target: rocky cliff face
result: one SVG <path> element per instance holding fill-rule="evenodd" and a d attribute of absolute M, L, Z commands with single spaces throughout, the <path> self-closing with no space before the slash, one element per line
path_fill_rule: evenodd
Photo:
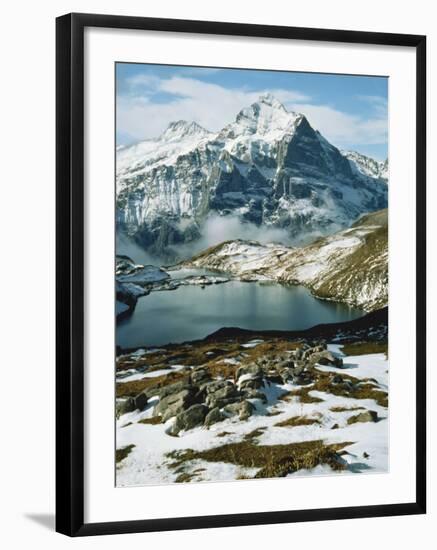
<path fill-rule="evenodd" d="M 201 236 L 204 222 L 211 213 L 227 216 L 236 216 L 243 222 L 250 222 L 260 226 L 284 228 L 292 240 L 315 234 L 326 234 L 347 226 L 361 214 L 387 207 L 387 179 L 383 167 L 375 168 L 370 159 L 367 167 L 363 168 L 363 157 L 356 154 L 343 154 L 316 131 L 302 114 L 288 112 L 283 105 L 270 95 L 264 95 L 255 103 L 241 111 L 233 122 L 216 134 L 211 133 L 192 122 L 179 121 L 171 124 L 161 137 L 117 150 L 117 227 L 151 251 L 160 253 L 170 245 L 192 241 Z"/>
<path fill-rule="evenodd" d="M 293 248 L 275 244 L 263 245 L 253 241 L 235 241 L 222 243 L 203 252 L 184 264 L 188 266 L 207 268 L 228 273 L 247 281 L 264 280 L 274 280 L 279 282 L 305 285 L 318 297 L 330 300 L 344 302 L 368 311 L 376 310 L 386 306 L 388 302 L 388 237 L 387 210 L 382 210 L 363 217 L 350 228 L 320 239 L 305 247 Z"/>

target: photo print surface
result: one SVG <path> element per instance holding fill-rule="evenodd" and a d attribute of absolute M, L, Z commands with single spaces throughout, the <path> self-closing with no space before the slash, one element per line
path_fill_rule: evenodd
<path fill-rule="evenodd" d="M 116 91 L 116 237 L 115 286 L 116 362 L 115 376 L 116 422 L 115 470 L 117 487 L 323 475 L 361 475 L 388 471 L 388 78 L 381 77 L 123 63 L 115 64 Z"/>

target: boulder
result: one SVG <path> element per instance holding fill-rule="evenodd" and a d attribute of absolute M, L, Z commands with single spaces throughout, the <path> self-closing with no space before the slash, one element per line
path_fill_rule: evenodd
<path fill-rule="evenodd" d="M 327 348 L 327 344 L 325 342 L 321 342 L 317 344 L 314 349 L 315 349 L 316 352 L 320 352 L 326 350 Z"/>
<path fill-rule="evenodd" d="M 297 361 L 298 360 L 302 359 L 303 351 L 305 351 L 301 348 L 299 348 L 294 351 L 294 357 Z"/>
<path fill-rule="evenodd" d="M 214 396 L 214 398 L 224 398 L 231 397 L 239 393 L 236 387 L 233 383 L 229 382 L 227 383 L 221 387 L 217 388 L 215 391 L 211 392 L 209 388 L 209 386 L 207 390 L 208 396 Z"/>
<path fill-rule="evenodd" d="M 141 411 L 145 408 L 148 402 L 148 397 L 146 392 L 142 392 L 139 394 L 134 398 L 135 408 L 140 410 Z"/>
<path fill-rule="evenodd" d="M 222 421 L 225 417 L 218 407 L 215 407 L 215 408 L 209 411 L 206 416 L 204 422 L 205 427 L 209 427 L 214 424 Z"/>
<path fill-rule="evenodd" d="M 171 435 L 178 435 L 179 431 L 185 430 L 183 431 L 189 430 L 197 426 L 203 425 L 206 416 L 209 410 L 205 405 L 199 404 L 194 404 L 186 410 L 182 412 L 177 415 L 174 424 L 170 428 L 167 433 Z"/>
<path fill-rule="evenodd" d="M 240 399 L 241 394 L 233 383 L 229 381 L 217 381 L 221 383 L 215 382 L 207 386 L 206 389 L 207 395 L 205 401 L 209 408 L 221 408 L 227 404 L 235 401 Z"/>
<path fill-rule="evenodd" d="M 192 384 L 196 385 L 200 385 L 205 383 L 212 379 L 209 373 L 206 369 L 202 368 L 197 368 L 192 371 L 191 376 L 191 380 Z"/>
<path fill-rule="evenodd" d="M 372 422 L 377 422 L 378 420 L 378 415 L 376 411 L 370 410 L 368 410 L 348 418 L 347 422 L 349 425 L 357 423 Z"/>
<path fill-rule="evenodd" d="M 301 373 L 303 374 L 299 374 L 293 377 L 293 383 L 297 385 L 307 385 L 312 383 L 314 381 L 305 373 Z"/>
<path fill-rule="evenodd" d="M 264 387 L 264 379 L 260 376 L 253 374 L 244 374 L 239 378 L 238 382 L 238 386 L 241 391 L 249 389 L 259 389 Z"/>
<path fill-rule="evenodd" d="M 234 385 L 231 381 L 225 380 L 217 380 L 210 383 L 206 386 L 206 390 L 208 394 L 211 394 L 227 386 L 231 386 L 234 387 Z"/>
<path fill-rule="evenodd" d="M 266 395 L 262 392 L 252 389 L 248 389 L 248 390 L 244 392 L 244 398 L 249 399 L 258 399 L 264 404 L 266 404 L 268 400 L 267 399 Z"/>
<path fill-rule="evenodd" d="M 294 373 L 295 375 L 299 375 L 304 372 L 304 371 L 306 367 L 306 362 L 302 360 L 297 360 L 299 361 L 295 361 L 294 366 Z"/>
<path fill-rule="evenodd" d="M 243 421 L 247 420 L 253 413 L 255 411 L 255 407 L 250 401 L 244 400 L 241 404 L 241 406 L 239 412 L 239 418 L 242 422 Z"/>
<path fill-rule="evenodd" d="M 256 364 L 250 364 L 252 365 L 247 365 L 239 367 L 236 372 L 236 378 L 238 381 L 240 377 L 245 375 L 249 375 L 262 376 L 263 374 L 263 369 L 260 365 Z"/>
<path fill-rule="evenodd" d="M 284 384 L 283 379 L 281 376 L 281 375 L 274 371 L 275 372 L 270 372 L 265 376 L 265 380 L 271 383 L 276 384 Z"/>
<path fill-rule="evenodd" d="M 241 401 L 241 394 L 239 393 L 235 395 L 225 398 L 219 398 L 214 395 L 209 395 L 206 400 L 207 406 L 212 409 L 217 408 L 221 409 L 227 405 Z"/>
<path fill-rule="evenodd" d="M 294 369 L 289 368 L 285 368 L 280 371 L 280 375 L 281 381 L 280 383 L 285 384 L 289 382 L 293 381 L 294 375 Z"/>
<path fill-rule="evenodd" d="M 144 392 L 150 400 L 151 397 L 157 396 L 163 398 L 173 393 L 177 393 L 183 389 L 190 389 L 191 385 L 188 376 L 187 377 L 171 384 L 163 386 L 158 385 L 147 388 Z"/>
<path fill-rule="evenodd" d="M 224 408 L 225 413 L 227 413 L 232 416 L 237 415 L 239 416 L 240 420 L 247 420 L 253 413 L 255 409 L 254 405 L 250 402 L 246 400 L 228 405 Z"/>
<path fill-rule="evenodd" d="M 136 408 L 134 399 L 132 397 L 129 397 L 125 398 L 121 398 L 116 400 L 116 417 L 118 418 L 122 415 L 135 410 Z"/>
<path fill-rule="evenodd" d="M 162 422 L 166 422 L 170 418 L 177 415 L 190 407 L 193 403 L 193 392 L 188 389 L 184 389 L 176 393 L 172 394 L 160 399 L 160 400 L 154 409 L 154 416 L 162 416 Z"/>
<path fill-rule="evenodd" d="M 334 356 L 331 352 L 325 350 L 320 352 L 312 354 L 309 361 L 313 364 L 317 363 L 321 365 L 325 365 L 338 367 L 342 367 L 343 363 L 342 359 Z"/>

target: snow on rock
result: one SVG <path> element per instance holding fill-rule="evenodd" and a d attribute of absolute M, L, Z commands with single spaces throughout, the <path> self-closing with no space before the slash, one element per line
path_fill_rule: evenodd
<path fill-rule="evenodd" d="M 356 172 L 372 178 L 379 178 L 382 180 L 387 181 L 388 175 L 388 158 L 385 162 L 377 161 L 369 157 L 353 151 L 340 151 L 349 161 L 354 172 Z"/>
<path fill-rule="evenodd" d="M 272 280 L 284 283 L 299 284 L 306 286 L 318 297 L 326 299 L 345 302 L 368 311 L 379 309 L 387 305 L 388 297 L 388 260 L 387 211 L 383 210 L 364 216 L 350 228 L 320 239 L 305 247 L 293 248 L 273 244 L 263 245 L 257 242 L 240 240 L 224 242 L 201 253 L 182 265 L 191 267 L 208 268 L 231 274 L 244 280 Z"/>
<path fill-rule="evenodd" d="M 122 283 L 129 283 L 146 284 L 163 281 L 170 278 L 169 274 L 160 268 L 150 265 L 142 266 L 137 270 L 133 273 L 124 275 L 118 275 L 117 280 Z"/>

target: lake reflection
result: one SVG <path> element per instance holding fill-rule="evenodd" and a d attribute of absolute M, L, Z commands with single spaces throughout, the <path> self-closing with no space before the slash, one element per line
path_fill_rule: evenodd
<path fill-rule="evenodd" d="M 250 329 L 302 330 L 323 323 L 332 323 L 355 319 L 365 314 L 362 310 L 316 299 L 303 287 L 284 286 L 276 283 L 267 284 L 258 282 L 250 283 L 232 281 L 222 284 L 210 285 L 203 288 L 196 286 L 182 286 L 173 291 L 158 291 L 139 299 L 133 315 L 117 324 L 117 344 L 123 347 L 134 347 L 178 343 L 190 340 L 200 339 L 223 327 L 236 327 Z"/>

